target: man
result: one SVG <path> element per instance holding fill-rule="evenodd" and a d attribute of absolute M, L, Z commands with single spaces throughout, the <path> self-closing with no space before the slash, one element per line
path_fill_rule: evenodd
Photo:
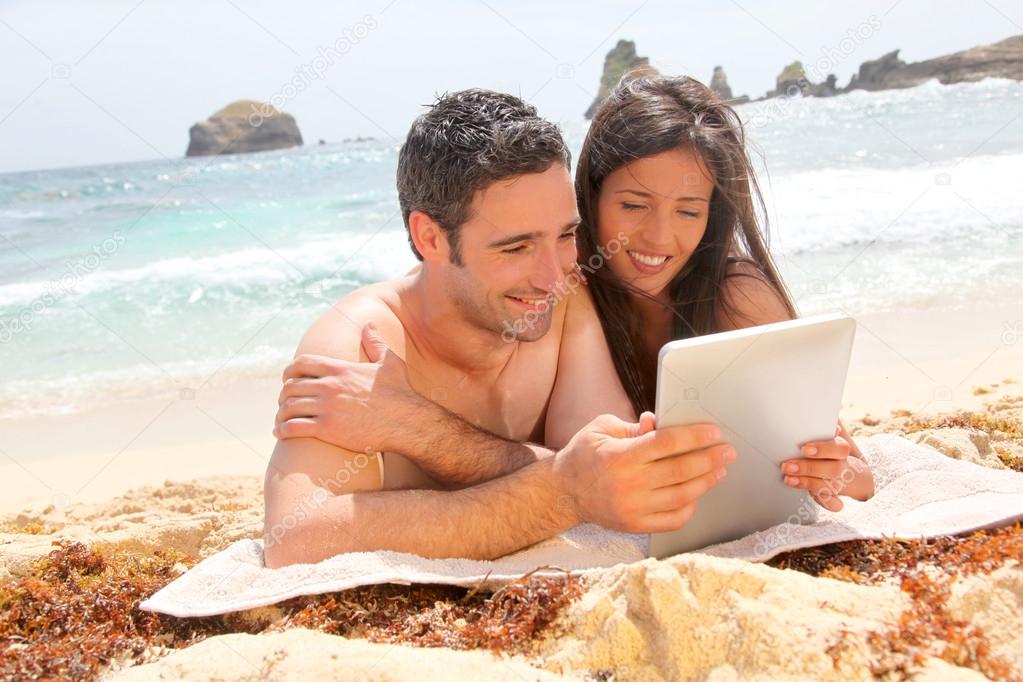
<path fill-rule="evenodd" d="M 445 96 L 415 121 L 398 158 L 398 194 L 410 242 L 423 267 L 405 277 L 369 286 L 347 295 L 314 323 L 302 340 L 282 394 L 282 428 L 266 477 L 265 561 L 269 567 L 317 561 L 341 552 L 387 549 L 435 557 L 495 558 L 552 536 L 584 521 L 641 534 L 679 528 L 694 513 L 696 499 L 719 481 L 735 453 L 712 424 L 654 430 L 652 414 L 636 418 L 617 379 L 600 326 L 588 296 L 566 285 L 576 262 L 575 233 L 579 221 L 569 168 L 569 153 L 557 129 L 516 97 L 471 89 Z M 360 386 L 331 373 L 330 360 L 380 362 L 371 385 Z M 343 422 L 327 437 L 332 415 L 316 413 L 332 390 L 350 403 Z M 556 452 L 531 444 L 537 441 L 562 447 Z"/>

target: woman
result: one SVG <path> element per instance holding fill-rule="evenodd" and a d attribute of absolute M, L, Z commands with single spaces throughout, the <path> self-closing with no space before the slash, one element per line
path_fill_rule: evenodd
<path fill-rule="evenodd" d="M 643 77 L 621 82 L 596 112 L 581 152 L 576 173 L 576 187 L 582 224 L 579 240 L 580 262 L 592 264 L 594 255 L 616 253 L 586 276 L 620 379 L 637 414 L 654 409 L 658 349 L 671 340 L 792 319 L 797 313 L 766 247 L 757 214 L 767 215 L 746 150 L 741 122 L 736 113 L 706 86 L 688 77 Z M 837 511 L 842 505 L 835 492 L 863 500 L 873 495 L 873 476 L 858 450 L 840 423 L 834 441 L 805 444 L 799 457 L 784 462 L 781 471 L 787 485 L 809 490 L 824 507 Z M 615 240 L 626 248 L 607 247 Z"/>

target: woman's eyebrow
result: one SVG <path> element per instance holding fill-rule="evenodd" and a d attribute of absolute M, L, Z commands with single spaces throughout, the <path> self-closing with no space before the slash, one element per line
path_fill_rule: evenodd
<path fill-rule="evenodd" d="M 623 189 L 615 192 L 615 194 L 622 193 L 630 193 L 641 197 L 648 198 L 654 196 L 651 193 L 632 189 Z M 676 197 L 675 201 L 699 201 L 708 202 L 707 198 L 696 196 L 682 196 Z"/>

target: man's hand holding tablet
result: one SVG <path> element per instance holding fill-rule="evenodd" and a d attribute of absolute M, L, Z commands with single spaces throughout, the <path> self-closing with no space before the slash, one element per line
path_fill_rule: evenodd
<path fill-rule="evenodd" d="M 583 428 L 557 456 L 554 470 L 566 502 L 577 523 L 592 522 L 614 530 L 635 533 L 653 533 L 675 530 L 683 526 L 695 512 L 697 500 L 724 478 L 726 467 L 736 458 L 735 448 L 723 441 L 720 429 L 713 424 L 695 424 L 654 429 L 654 414 L 643 412 L 638 423 L 630 423 L 610 415 L 599 416 Z"/>

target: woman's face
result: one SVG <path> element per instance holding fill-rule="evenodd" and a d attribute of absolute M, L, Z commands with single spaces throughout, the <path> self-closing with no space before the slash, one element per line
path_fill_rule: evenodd
<path fill-rule="evenodd" d="M 604 181 L 598 198 L 597 225 L 598 243 L 605 248 L 613 240 L 619 240 L 624 247 L 608 260 L 608 266 L 616 276 L 652 296 L 663 298 L 672 279 L 678 274 L 700 242 L 707 227 L 709 207 L 713 186 L 708 170 L 700 157 L 687 149 L 676 149 L 634 161 L 612 172 Z"/>

